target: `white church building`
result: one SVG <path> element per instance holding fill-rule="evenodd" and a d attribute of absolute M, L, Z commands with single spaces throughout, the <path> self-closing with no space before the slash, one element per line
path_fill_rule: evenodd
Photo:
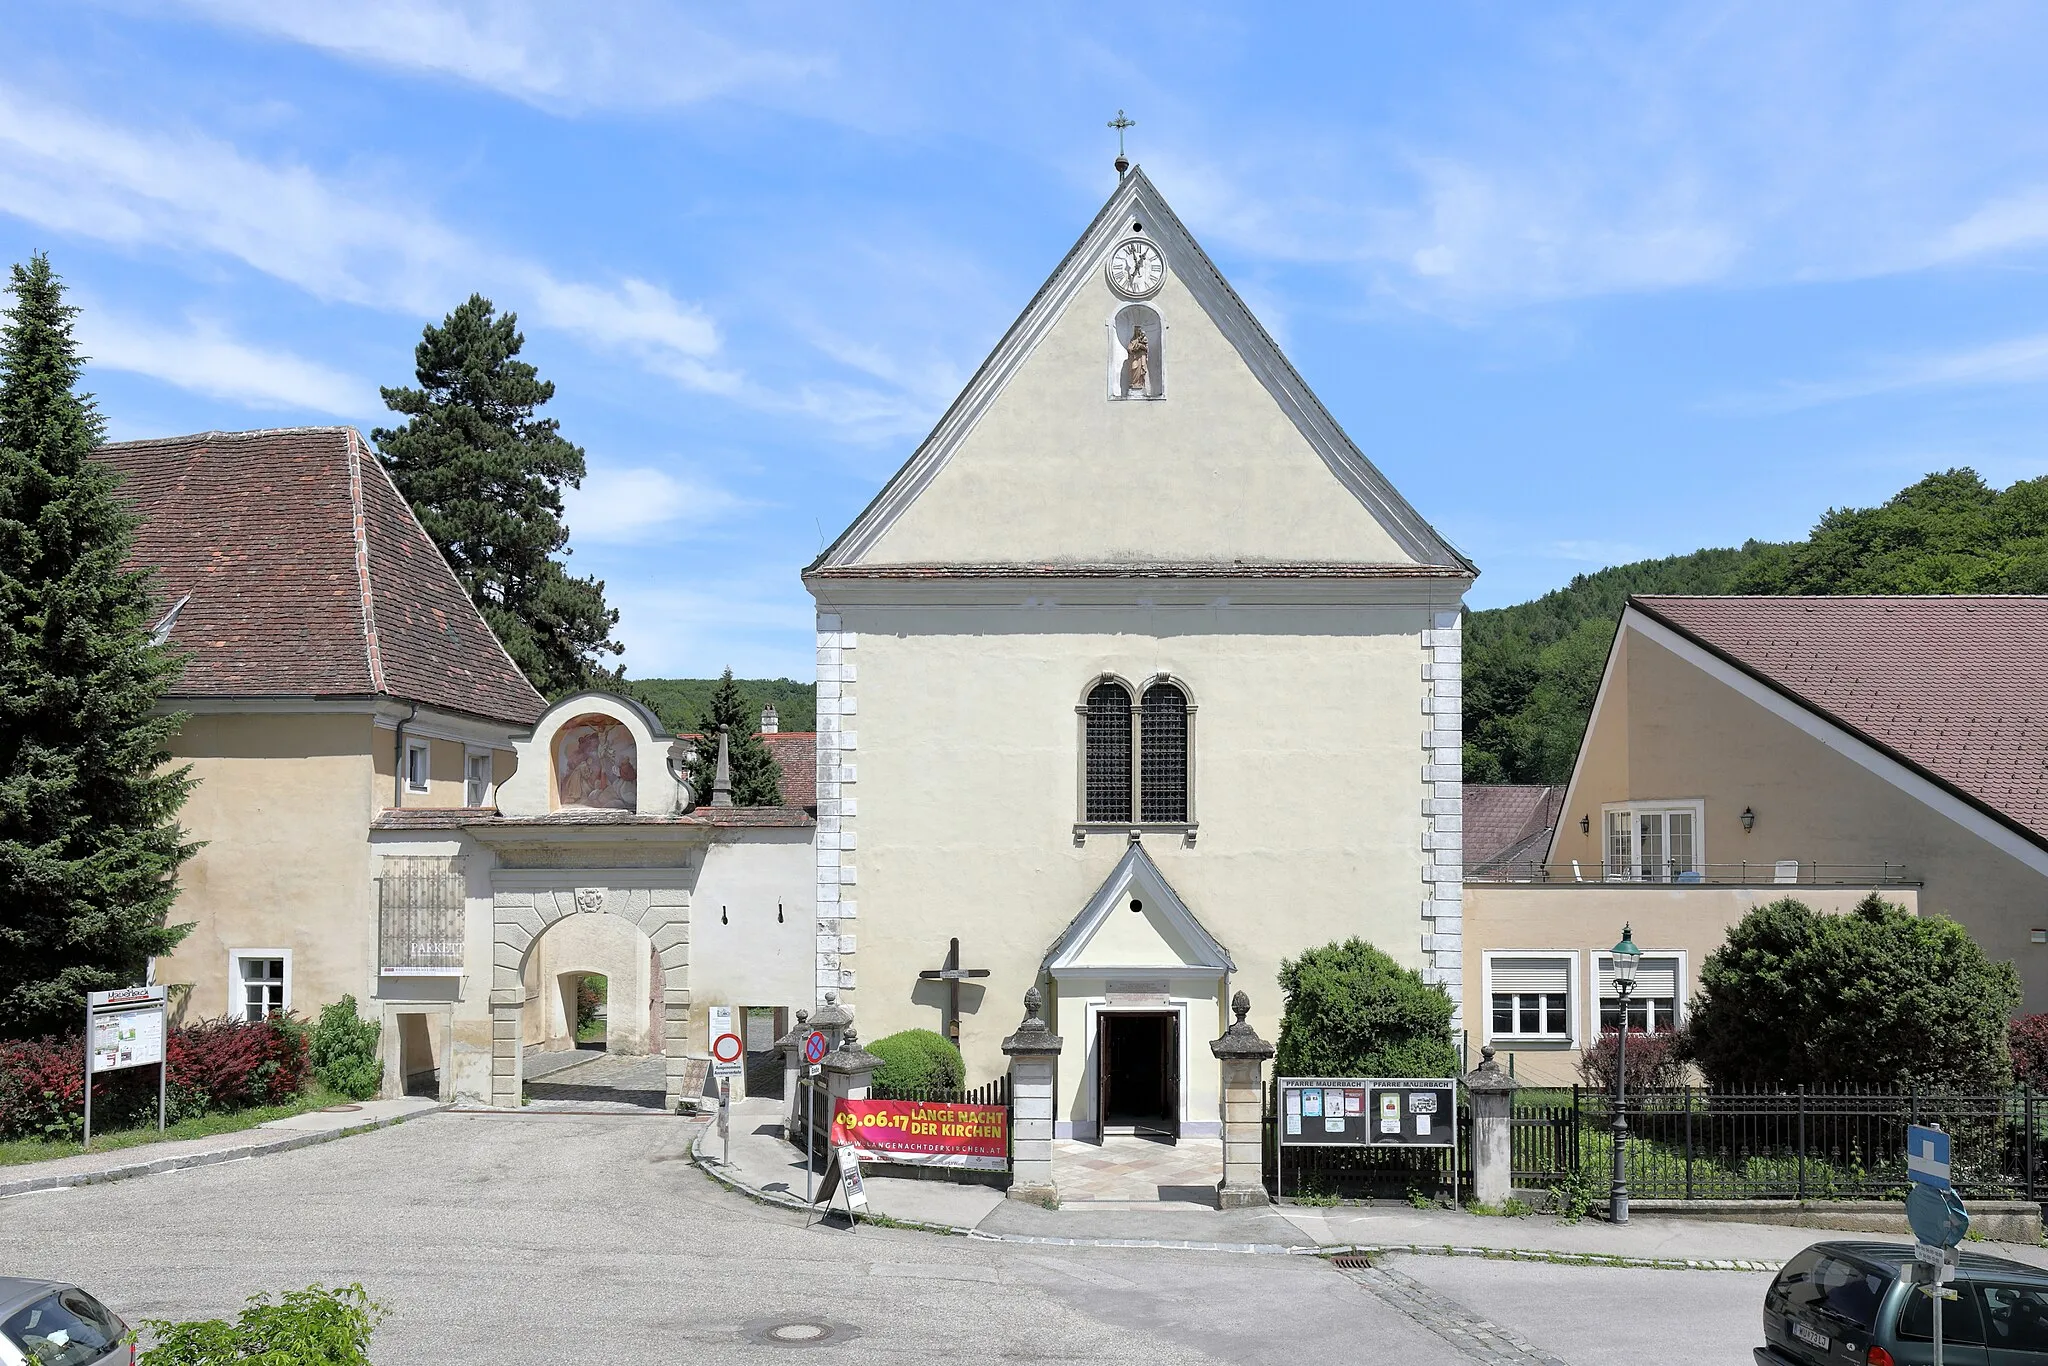
<path fill-rule="evenodd" d="M 1051 1028 L 1063 1037 L 1054 1132 L 1079 1139 L 1128 1130 L 1203 1136 L 1221 1131 L 1217 1070 L 1204 1045 L 1228 1024 L 1231 992 L 1248 991 L 1258 1031 L 1276 1037 L 1283 958 L 1358 935 L 1458 995 L 1461 981 L 1460 608 L 1476 568 L 1432 529 L 1347 437 L 1141 171 L 1133 169 L 910 459 L 803 576 L 818 606 L 817 982 L 854 1007 L 866 1040 L 906 1027 L 957 1028 L 972 1084 L 998 1074 L 1028 986 L 1044 991 Z M 986 975 L 945 979 L 919 974 L 948 967 Z"/>

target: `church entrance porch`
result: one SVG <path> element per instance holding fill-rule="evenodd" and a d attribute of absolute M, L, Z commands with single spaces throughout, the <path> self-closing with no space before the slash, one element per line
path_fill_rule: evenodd
<path fill-rule="evenodd" d="M 1097 1047 L 1099 1091 L 1097 1111 L 1102 1118 L 1102 1137 L 1132 1135 L 1173 1142 L 1179 1135 L 1180 1088 L 1178 1075 L 1180 1019 L 1178 1012 L 1139 1012 L 1103 1011 L 1097 1015 L 1098 1031 Z"/>

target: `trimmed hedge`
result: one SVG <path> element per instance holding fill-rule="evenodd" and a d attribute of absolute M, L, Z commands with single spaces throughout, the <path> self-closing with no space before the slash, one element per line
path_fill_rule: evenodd
<path fill-rule="evenodd" d="M 1277 1076 L 1448 1077 L 1457 1075 L 1460 1061 L 1449 1031 L 1454 1007 L 1447 993 L 1357 937 L 1305 951 L 1298 960 L 1283 960 L 1279 977 L 1284 1002 L 1276 1058 Z"/>
<path fill-rule="evenodd" d="M 283 1103 L 303 1091 L 308 1077 L 308 1039 L 305 1024 L 287 1016 L 252 1022 L 230 1019 L 206 1021 L 172 1030 L 167 1040 L 166 1103 L 170 1122 L 206 1114 Z M 82 1035 L 0 1042 L 0 1139 L 32 1137 L 76 1141 L 83 1133 L 84 1042 Z M 95 1129 L 113 1130 L 155 1120 L 159 1080 L 155 1067 L 136 1067 L 96 1077 L 93 1092 Z"/>
<path fill-rule="evenodd" d="M 863 1047 L 884 1061 L 874 1078 L 878 1086 L 891 1089 L 956 1089 L 964 1086 L 964 1061 L 958 1047 L 934 1030 L 912 1029 L 887 1036 Z"/>

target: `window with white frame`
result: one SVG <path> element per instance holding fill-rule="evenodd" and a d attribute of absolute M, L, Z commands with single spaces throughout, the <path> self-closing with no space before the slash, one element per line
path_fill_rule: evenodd
<path fill-rule="evenodd" d="M 480 808 L 489 804 L 492 790 L 493 760 L 490 751 L 474 752 L 467 753 L 467 768 L 464 805 L 473 808 Z"/>
<path fill-rule="evenodd" d="M 1665 1033 L 1677 1029 L 1680 1019 L 1684 966 L 1679 956 L 1646 952 L 1638 965 L 1636 984 L 1627 1003 L 1629 1030 L 1641 1033 Z M 1599 989 L 1599 1028 L 1602 1033 L 1619 1031 L 1623 1012 L 1620 997 L 1615 989 L 1612 958 L 1607 954 L 1596 955 L 1596 970 Z"/>
<path fill-rule="evenodd" d="M 1522 1039 L 1562 1042 L 1571 1039 L 1570 999 L 1573 955 L 1562 952 L 1554 954 L 1505 954 L 1488 957 L 1487 972 L 1489 999 L 1489 1037 L 1493 1039 Z"/>
<path fill-rule="evenodd" d="M 405 767 L 405 785 L 409 791 L 424 793 L 429 790 L 430 765 L 430 745 L 424 741 L 408 741 L 406 746 Z"/>
<path fill-rule="evenodd" d="M 233 1008 L 245 1020 L 254 1021 L 280 1014 L 289 1009 L 289 954 L 276 950 L 236 951 L 231 957 Z"/>
<path fill-rule="evenodd" d="M 1701 845 L 1703 802 L 1635 803 L 1604 808 L 1606 844 L 1606 876 L 1611 880 L 1663 882 L 1698 881 L 1704 860 Z"/>

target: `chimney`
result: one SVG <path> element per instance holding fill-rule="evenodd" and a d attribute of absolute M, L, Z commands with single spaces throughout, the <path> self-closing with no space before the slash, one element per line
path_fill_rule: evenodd
<path fill-rule="evenodd" d="M 779 733 L 779 718 L 777 710 L 771 702 L 763 706 L 760 718 L 760 734 L 767 735 Z"/>

